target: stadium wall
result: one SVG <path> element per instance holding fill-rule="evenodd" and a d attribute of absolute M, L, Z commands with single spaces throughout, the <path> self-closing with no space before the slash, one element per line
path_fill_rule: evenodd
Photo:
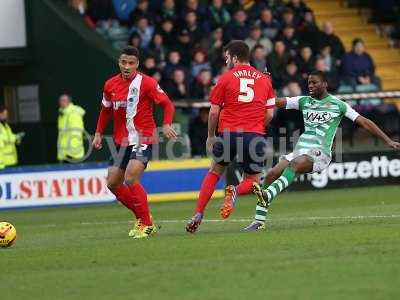
<path fill-rule="evenodd" d="M 24 207 L 33 207 L 103 203 L 116 201 L 114 197 L 106 187 L 106 181 L 107 163 L 87 163 L 75 165 L 52 165 L 37 167 L 28 167 L 12 168 L 0 171 L 0 209 L 6 209 Z M 324 172 L 302 176 L 291 186 L 289 190 L 308 190 L 392 184 L 400 184 L 400 154 L 395 152 L 378 152 L 344 154 L 342 162 L 333 162 Z M 192 160 L 168 161 L 155 161 L 150 164 L 148 169 L 144 174 L 142 182 L 149 194 L 150 202 L 190 200 L 196 199 L 203 177 L 207 173 L 209 165 L 209 159 Z M 242 177 L 240 170 L 236 168 L 228 169 L 227 180 L 228 184 L 235 184 Z M 225 181 L 221 180 L 218 184 L 214 197 L 222 197 Z"/>
<path fill-rule="evenodd" d="M 104 81 L 111 75 L 117 71 L 115 61 L 116 53 L 109 43 L 94 30 L 86 25 L 82 17 L 75 11 L 67 6 L 63 0 L 38 0 L 32 1 L 26 0 L 28 43 L 28 58 L 22 65 L 2 67 L 0 77 L 0 92 L 7 86 L 30 85 L 35 85 L 39 86 L 40 112 L 40 123 L 19 123 L 14 126 L 16 130 L 24 130 L 28 134 L 19 148 L 21 164 L 38 164 L 56 162 L 56 149 L 58 106 L 58 96 L 62 93 L 70 93 L 76 104 L 80 105 L 86 109 L 85 124 L 87 131 L 93 132 L 98 114 Z"/>

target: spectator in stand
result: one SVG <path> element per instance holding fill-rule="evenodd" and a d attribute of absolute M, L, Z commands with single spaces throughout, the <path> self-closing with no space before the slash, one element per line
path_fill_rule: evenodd
<path fill-rule="evenodd" d="M 132 32 L 129 37 L 128 44 L 136 48 L 141 50 L 141 56 L 143 52 L 141 47 L 142 41 L 141 43 L 141 38 L 140 34 L 136 32 Z"/>
<path fill-rule="evenodd" d="M 190 68 L 191 77 L 194 78 L 199 74 L 201 70 L 206 70 L 211 71 L 211 66 L 209 61 L 207 61 L 207 56 L 205 50 L 201 49 L 197 49 L 194 53 L 192 62 L 191 63 L 191 70 Z"/>
<path fill-rule="evenodd" d="M 220 68 L 224 63 L 223 58 L 222 60 L 223 52 L 223 29 L 221 28 L 216 28 L 212 33 L 210 41 L 210 45 L 207 46 L 209 47 L 204 47 L 205 49 L 209 49 L 208 54 L 212 67 L 214 76 L 216 74 L 217 74 Z"/>
<path fill-rule="evenodd" d="M 295 33 L 295 29 L 291 26 L 287 26 L 283 29 L 282 36 L 279 38 L 285 43 L 286 49 L 289 52 L 292 57 L 296 56 L 298 49 L 300 43 L 298 38 Z"/>
<path fill-rule="evenodd" d="M 329 45 L 326 45 L 320 50 L 319 57 L 323 59 L 325 63 L 326 67 L 326 69 L 329 73 L 336 74 L 337 74 L 338 62 L 339 62 L 336 58 L 331 55 L 331 50 Z"/>
<path fill-rule="evenodd" d="M 162 69 L 164 68 L 166 63 L 167 49 L 164 45 L 162 33 L 155 33 L 153 37 L 152 41 L 149 47 L 149 50 L 155 58 L 156 62 L 158 68 Z"/>
<path fill-rule="evenodd" d="M 194 12 L 195 16 L 196 15 L 199 22 L 199 23 L 203 22 L 206 16 L 206 10 L 204 6 L 199 3 L 199 0 L 186 0 L 185 6 L 184 7 L 181 12 L 181 19 L 185 18 L 186 14 L 190 12 Z"/>
<path fill-rule="evenodd" d="M 158 82 L 160 82 L 162 78 L 161 75 L 161 70 L 157 67 L 155 58 L 153 56 L 149 56 L 144 59 L 143 67 L 142 69 L 145 74 L 152 77 Z"/>
<path fill-rule="evenodd" d="M 192 93 L 191 93 L 193 98 L 197 99 L 201 99 L 205 101 L 207 101 L 211 89 L 213 85 L 212 78 L 212 74 L 210 70 L 208 69 L 202 69 L 197 76 L 193 82 L 191 89 Z"/>
<path fill-rule="evenodd" d="M 151 12 L 149 6 L 149 0 L 138 0 L 138 2 L 137 6 L 135 10 L 131 12 L 130 17 L 129 15 L 129 20 L 128 24 L 131 26 L 133 26 L 137 21 L 140 17 L 146 17 L 152 25 L 153 21 L 154 22 L 152 13 Z"/>
<path fill-rule="evenodd" d="M 185 15 L 185 22 L 183 28 L 184 29 L 188 31 L 191 38 L 191 41 L 195 47 L 199 46 L 201 41 L 204 36 L 204 28 L 200 28 L 202 27 L 198 24 L 198 19 L 196 13 L 193 11 L 188 11 Z"/>
<path fill-rule="evenodd" d="M 295 28 L 297 28 L 300 24 L 300 22 L 299 17 L 295 16 L 293 10 L 289 8 L 285 8 L 283 11 L 282 16 L 282 20 L 281 24 L 283 28 L 287 27 L 288 26 Z"/>
<path fill-rule="evenodd" d="M 173 50 L 169 52 L 168 56 L 168 60 L 163 73 L 163 79 L 166 80 L 171 79 L 173 74 L 176 69 L 185 70 L 185 73 L 187 73 L 187 70 L 181 61 L 181 56 L 178 50 Z"/>
<path fill-rule="evenodd" d="M 298 82 L 292 81 L 290 82 L 288 82 L 282 89 L 282 95 L 286 97 L 293 97 L 300 96 L 304 93 L 301 87 Z"/>
<path fill-rule="evenodd" d="M 116 15 L 113 4 L 111 0 L 90 0 L 88 8 L 87 13 L 94 22 L 104 21 L 109 22 L 114 19 L 116 19 Z"/>
<path fill-rule="evenodd" d="M 299 69 L 299 70 L 305 80 L 307 78 L 309 73 L 314 69 L 315 63 L 315 62 L 311 48 L 307 46 L 301 48 L 300 53 L 300 54 L 297 58 L 296 63 Z"/>
<path fill-rule="evenodd" d="M 185 74 L 185 70 L 179 68 L 174 70 L 172 76 L 172 80 L 169 80 L 165 82 L 165 90 L 168 95 L 174 100 L 183 100 L 191 98 L 190 94 L 190 90 L 189 86 L 188 81 Z"/>
<path fill-rule="evenodd" d="M 279 40 L 275 42 L 274 47 L 274 51 L 267 56 L 267 66 L 268 70 L 271 74 L 273 81 L 274 85 L 279 84 L 279 80 L 280 80 L 290 57 L 290 55 L 286 50 L 286 48 L 284 42 L 280 40 Z"/>
<path fill-rule="evenodd" d="M 334 32 L 332 24 L 329 22 L 325 22 L 323 25 L 323 30 L 318 39 L 319 43 L 319 49 L 323 48 L 325 46 L 330 46 L 331 50 L 331 54 L 337 59 L 341 59 L 345 52 L 345 49 L 340 39 Z"/>
<path fill-rule="evenodd" d="M 224 5 L 232 17 L 233 13 L 234 14 L 237 9 L 237 5 L 236 0 L 224 0 Z"/>
<path fill-rule="evenodd" d="M 287 5 L 293 12 L 295 16 L 299 16 L 302 19 L 304 19 L 306 13 L 309 9 L 305 3 L 301 0 L 290 0 L 288 4 Z"/>
<path fill-rule="evenodd" d="M 225 34 L 224 40 L 227 42 L 233 40 L 245 40 L 247 37 L 249 33 L 249 28 L 247 24 L 247 15 L 244 10 L 239 9 L 235 12 L 233 20 L 230 21 L 226 26 L 224 30 L 224 34 Z"/>
<path fill-rule="evenodd" d="M 175 43 L 176 47 L 179 51 L 181 53 L 182 63 L 188 66 L 189 66 L 190 62 L 191 54 L 194 47 L 190 33 L 187 29 L 182 29 L 179 33 L 177 37 L 177 41 Z"/>
<path fill-rule="evenodd" d="M 168 19 L 172 19 L 174 22 L 178 20 L 178 18 L 175 5 L 175 1 L 173 0 L 164 0 L 160 9 L 157 15 L 157 22 L 159 23 L 163 20 Z"/>
<path fill-rule="evenodd" d="M 120 22 L 120 23 L 124 25 L 129 23 L 129 17 L 132 12 L 136 8 L 137 4 L 137 0 L 112 0 L 114 8 L 117 18 Z"/>
<path fill-rule="evenodd" d="M 287 85 L 291 82 L 295 82 L 296 83 L 300 86 L 301 90 L 305 92 L 306 90 L 306 84 L 305 80 L 299 72 L 298 68 L 295 61 L 291 60 L 292 61 L 289 61 L 282 76 L 281 82 L 282 86 L 286 86 Z"/>
<path fill-rule="evenodd" d="M 249 46 L 250 50 L 251 51 L 252 51 L 255 45 L 259 44 L 263 46 L 266 53 L 267 54 L 269 54 L 272 50 L 273 46 L 271 41 L 267 38 L 266 37 L 262 37 L 262 33 L 261 28 L 259 25 L 253 25 L 250 31 L 250 33 L 249 37 L 245 39 L 245 43 Z"/>
<path fill-rule="evenodd" d="M 280 24 L 277 20 L 273 18 L 273 14 L 271 9 L 270 8 L 266 8 L 261 11 L 260 21 L 259 19 L 258 23 L 261 28 L 264 37 L 268 38 L 272 41 L 274 41 L 278 34 L 280 29 Z"/>
<path fill-rule="evenodd" d="M 246 13 L 249 19 L 254 20 L 259 19 L 261 10 L 267 7 L 267 5 L 263 3 L 261 2 L 263 1 L 245 0 L 238 0 L 238 7 L 239 9 L 243 9 Z"/>
<path fill-rule="evenodd" d="M 210 29 L 213 30 L 217 28 L 222 27 L 229 23 L 230 19 L 231 19 L 230 15 L 228 11 L 224 6 L 223 0 L 212 0 L 211 5 L 209 5 L 208 12 L 208 17 L 207 17 L 209 24 Z"/>
<path fill-rule="evenodd" d="M 132 32 L 136 32 L 140 35 L 141 39 L 141 45 L 140 43 L 141 48 L 147 48 L 151 42 L 154 31 L 154 27 L 153 26 L 149 24 L 149 20 L 144 16 L 140 16 L 142 17 L 139 17 L 135 25 L 132 29 Z"/>
<path fill-rule="evenodd" d="M 258 44 L 254 46 L 252 51 L 251 53 L 251 57 L 250 62 L 253 67 L 262 72 L 264 71 L 267 65 L 266 53 L 265 48 L 261 45 Z"/>
<path fill-rule="evenodd" d="M 378 78 L 375 78 L 374 71 L 375 73 L 375 67 L 373 61 L 371 57 L 365 50 L 364 42 L 361 39 L 357 38 L 353 40 L 351 52 L 346 53 L 343 57 L 342 62 L 342 71 L 343 79 L 345 83 L 353 85 L 362 84 L 369 84 L 373 83 L 379 86 Z"/>
<path fill-rule="evenodd" d="M 310 46 L 314 53 L 318 53 L 319 49 L 319 45 L 318 38 L 320 34 L 320 32 L 315 20 L 314 14 L 311 10 L 307 10 L 304 17 L 304 21 L 299 31 L 299 38 L 301 42 L 302 45 L 306 45 Z"/>
<path fill-rule="evenodd" d="M 166 19 L 162 21 L 160 28 L 160 32 L 163 37 L 164 42 L 165 46 L 170 47 L 174 45 L 176 41 L 176 35 L 174 25 L 174 23 L 172 19 Z"/>
<path fill-rule="evenodd" d="M 80 13 L 80 15 L 85 15 L 87 7 L 87 3 L 86 0 L 68 0 L 68 5 Z"/>
<path fill-rule="evenodd" d="M 206 147 L 205 147 L 208 134 L 208 122 L 209 108 L 201 108 L 197 117 L 193 119 L 189 126 L 189 135 L 191 142 L 191 146 L 192 156 L 206 156 L 207 154 Z"/>
<path fill-rule="evenodd" d="M 320 57 L 316 59 L 315 66 L 315 70 L 323 72 L 328 84 L 328 91 L 331 92 L 336 92 L 339 86 L 339 83 L 336 74 L 328 71 L 328 67 L 324 58 Z"/>
<path fill-rule="evenodd" d="M 155 58 L 152 56 L 148 56 L 144 58 L 142 66 L 142 70 L 146 75 L 153 76 L 151 75 L 159 71 L 157 68 Z"/>

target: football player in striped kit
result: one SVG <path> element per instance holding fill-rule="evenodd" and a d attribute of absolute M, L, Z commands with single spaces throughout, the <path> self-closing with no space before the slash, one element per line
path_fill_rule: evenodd
<path fill-rule="evenodd" d="M 122 50 L 118 62 L 120 73 L 107 80 L 104 86 L 102 103 L 93 144 L 96 149 L 102 148 L 102 135 L 106 128 L 109 121 L 113 116 L 113 138 L 116 148 L 110 159 L 110 165 L 108 170 L 107 185 L 110 190 L 123 205 L 133 212 L 136 219 L 135 225 L 129 233 L 130 238 L 145 238 L 154 234 L 157 230 L 151 217 L 146 192 L 140 182 L 141 177 L 152 155 L 152 144 L 157 142 L 156 126 L 153 115 L 153 103 L 163 107 L 164 115 L 162 131 L 165 137 L 172 139 L 176 137 L 176 133 L 171 126 L 174 114 L 174 106 L 169 98 L 154 79 L 138 71 L 139 61 L 139 52 L 136 48 L 129 46 Z"/>
<path fill-rule="evenodd" d="M 319 71 L 312 71 L 308 78 L 308 87 L 310 96 L 301 96 L 275 99 L 277 108 L 294 109 L 302 111 L 304 122 L 304 133 L 300 136 L 293 152 L 289 154 L 282 156 L 280 162 L 271 169 L 266 177 L 266 184 L 263 186 L 256 182 L 253 183 L 253 191 L 258 198 L 255 219 L 246 229 L 252 231 L 266 228 L 265 224 L 268 208 L 275 197 L 290 185 L 298 175 L 322 171 L 328 167 L 330 163 L 332 155 L 331 151 L 334 138 L 338 127 L 343 117 L 345 117 L 364 128 L 376 137 L 380 139 L 390 147 L 399 150 L 400 148 L 400 143 L 396 142 L 391 139 L 372 121 L 362 116 L 346 103 L 333 95 L 328 94 L 327 89 L 327 82 L 323 73 Z"/>

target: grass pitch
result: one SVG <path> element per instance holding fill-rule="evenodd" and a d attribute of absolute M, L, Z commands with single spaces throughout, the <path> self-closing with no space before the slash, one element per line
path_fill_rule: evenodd
<path fill-rule="evenodd" d="M 0 211 L 0 219 L 12 222 L 18 230 L 18 239 L 15 248 L 0 249 L 0 275 L 1 299 L 204 299 L 400 299 L 400 186 L 390 186 L 359 189 L 283 193 L 273 204 L 267 231 L 250 233 L 240 231 L 248 224 L 254 213 L 254 199 L 250 197 L 241 197 L 235 212 L 228 221 L 220 222 L 218 215 L 219 199 L 213 200 L 208 207 L 205 221 L 195 235 L 186 234 L 183 229 L 185 222 L 192 214 L 194 202 L 183 202 L 152 204 L 153 215 L 162 227 L 159 236 L 146 240 L 128 239 L 130 213 L 117 204 L 97 206 L 10 211 Z"/>

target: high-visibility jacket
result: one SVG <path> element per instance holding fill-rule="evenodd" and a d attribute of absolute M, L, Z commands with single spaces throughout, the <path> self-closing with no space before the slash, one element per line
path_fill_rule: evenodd
<path fill-rule="evenodd" d="M 17 137 L 12 131 L 9 125 L 5 122 L 0 122 L 0 157 L 1 155 L 0 162 L 0 168 L 2 164 L 4 167 L 16 165 L 18 162 L 18 156 L 16 146 L 17 141 Z"/>
<path fill-rule="evenodd" d="M 0 170 L 5 168 L 4 161 L 3 163 L 4 157 L 3 153 L 4 149 L 4 143 L 2 138 L 0 136 Z"/>
<path fill-rule="evenodd" d="M 57 157 L 59 161 L 64 160 L 68 158 L 77 159 L 82 159 L 84 156 L 84 146 L 83 139 L 84 127 L 83 118 L 85 111 L 82 107 L 75 105 L 71 103 L 65 109 L 60 109 L 59 113 L 58 122 L 58 130 Z"/>

